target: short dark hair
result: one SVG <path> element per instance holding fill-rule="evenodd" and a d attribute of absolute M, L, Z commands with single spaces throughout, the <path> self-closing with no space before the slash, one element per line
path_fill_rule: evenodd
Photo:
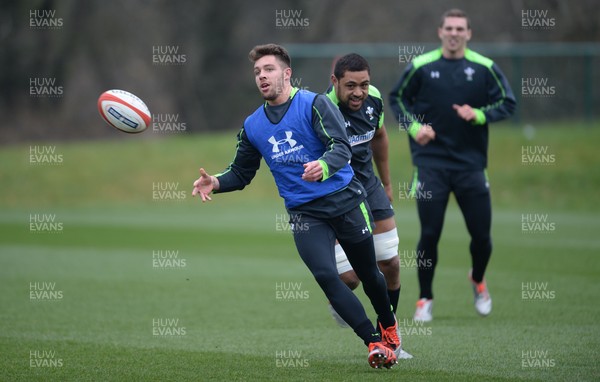
<path fill-rule="evenodd" d="M 265 56 L 272 55 L 274 56 L 282 63 L 287 67 L 291 67 L 291 59 L 286 49 L 280 45 L 269 43 L 271 44 L 257 45 L 250 51 L 248 56 L 250 61 L 254 63 L 261 58 Z"/>
<path fill-rule="evenodd" d="M 443 27 L 446 18 L 451 17 L 465 18 L 467 22 L 467 28 L 470 29 L 470 20 L 466 13 L 462 10 L 460 9 L 454 8 L 447 11 L 442 15 L 440 24 L 440 28 Z"/>
<path fill-rule="evenodd" d="M 363 57 L 355 53 L 350 53 L 338 59 L 335 64 L 334 69 L 334 75 L 338 80 L 343 77 L 346 71 L 356 72 L 365 70 L 370 73 L 370 68 L 367 60 Z"/>

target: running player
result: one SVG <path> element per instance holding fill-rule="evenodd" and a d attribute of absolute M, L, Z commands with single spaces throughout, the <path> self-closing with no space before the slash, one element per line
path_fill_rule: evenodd
<path fill-rule="evenodd" d="M 199 194 L 203 202 L 211 199 L 210 193 L 227 192 L 242 189 L 252 181 L 263 157 L 270 169 L 289 215 L 295 243 L 300 256 L 335 309 L 369 348 L 368 362 L 373 367 L 392 367 L 396 362 L 395 349 L 401 346 L 397 333 L 397 323 L 387 294 L 385 281 L 377 267 L 371 229 L 372 216 L 365 201 L 365 190 L 356 178 L 350 165 L 351 151 L 340 112 L 327 97 L 292 87 L 290 81 L 292 70 L 290 57 L 283 47 L 273 44 L 255 46 L 248 56 L 254 64 L 255 83 L 266 102 L 247 118 L 239 133 L 236 153 L 233 161 L 223 173 L 211 176 L 201 167 L 200 176 L 194 183 L 193 196 Z M 379 333 L 374 327 L 358 298 L 338 277 L 334 249 L 336 237 L 344 249 L 378 317 Z"/>
<path fill-rule="evenodd" d="M 351 164 L 356 176 L 367 192 L 367 201 L 373 215 L 375 223 L 373 234 L 377 263 L 386 280 L 387 291 L 394 313 L 396 313 L 400 294 L 400 274 L 398 252 L 399 239 L 394 218 L 392 189 L 388 163 L 388 139 L 384 123 L 383 101 L 377 88 L 370 84 L 370 68 L 366 59 L 358 54 L 352 53 L 340 58 L 336 61 L 331 79 L 332 83 L 326 94 L 341 111 L 352 150 Z M 356 289 L 360 281 L 349 262 L 341 246 L 337 244 L 335 248 L 337 267 L 340 278 L 352 289 Z M 331 313 L 341 327 L 347 325 L 330 305 Z M 413 358 L 399 347 L 396 352 L 397 358 Z M 373 167 L 374 159 L 381 181 L 375 174 Z"/>
<path fill-rule="evenodd" d="M 492 252 L 491 229 L 491 203 L 487 173 L 488 123 L 495 122 L 509 117 L 514 111 L 516 103 L 511 89 L 504 75 L 493 61 L 467 48 L 471 35 L 469 19 L 462 10 L 453 9 L 443 14 L 438 32 L 442 47 L 413 59 L 390 94 L 390 104 L 401 124 L 407 127 L 413 164 L 415 168 L 412 192 L 419 191 L 416 200 L 421 229 L 417 253 L 422 258 L 418 263 L 418 277 L 421 289 L 414 320 L 431 321 L 433 299 L 432 284 L 438 257 L 438 245 L 450 192 L 453 192 L 464 217 L 471 238 L 470 249 L 472 268 L 468 276 L 473 288 L 475 309 L 482 317 L 491 314 L 492 302 L 484 276 Z"/>

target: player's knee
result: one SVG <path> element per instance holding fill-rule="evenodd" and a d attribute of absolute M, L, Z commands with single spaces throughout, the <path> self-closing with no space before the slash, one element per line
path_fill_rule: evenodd
<path fill-rule="evenodd" d="M 378 262 L 378 266 L 384 276 L 388 289 L 394 290 L 400 288 L 400 272 L 399 265 L 400 265 L 398 256 L 385 260 Z"/>
<path fill-rule="evenodd" d="M 474 238 L 472 239 L 471 244 L 472 251 L 476 252 L 487 253 L 491 253 L 492 248 L 492 244 L 491 237 L 489 236 L 479 236 L 481 237 Z"/>
<path fill-rule="evenodd" d="M 335 284 L 340 282 L 339 276 L 334 273 L 336 272 L 332 272 L 325 270 L 313 271 L 313 276 L 321 288 L 325 291 L 331 286 Z"/>
<path fill-rule="evenodd" d="M 398 256 L 395 256 L 391 258 L 386 260 L 378 261 L 378 266 L 382 272 L 382 273 L 387 274 L 393 274 L 398 275 L 399 273 L 399 268 L 400 264 Z"/>
<path fill-rule="evenodd" d="M 344 251 L 339 243 L 335 245 L 335 249 L 336 265 L 340 279 L 352 290 L 356 289 L 360 285 L 360 280 L 356 273 L 353 269 Z"/>
<path fill-rule="evenodd" d="M 352 290 L 356 289 L 360 284 L 360 280 L 356 274 L 353 270 L 350 270 L 339 275 L 340 279 Z"/>
<path fill-rule="evenodd" d="M 421 232 L 420 241 L 421 243 L 425 243 L 431 245 L 436 245 L 439 240 L 441 232 L 437 230 L 430 228 L 423 228 Z"/>

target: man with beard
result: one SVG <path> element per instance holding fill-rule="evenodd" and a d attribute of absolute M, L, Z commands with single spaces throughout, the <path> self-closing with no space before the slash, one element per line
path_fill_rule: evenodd
<path fill-rule="evenodd" d="M 332 305 L 368 347 L 368 362 L 373 368 L 392 367 L 397 361 L 393 351 L 401 346 L 397 333 L 397 323 L 387 294 L 385 281 L 377 267 L 371 229 L 372 217 L 365 201 L 365 190 L 356 178 L 350 165 L 351 151 L 340 112 L 325 96 L 292 87 L 290 81 L 292 72 L 290 56 L 283 47 L 273 44 L 255 46 L 248 56 L 254 64 L 255 83 L 266 102 L 247 118 L 239 134 L 234 160 L 223 173 L 212 176 L 200 168 L 200 177 L 194 183 L 193 196 L 199 194 L 203 202 L 211 199 L 210 193 L 227 192 L 242 189 L 252 181 L 263 157 L 270 169 L 289 215 L 294 239 L 299 254 Z M 334 245 L 337 238 L 363 285 L 365 292 L 378 316 L 379 333 L 374 327 L 358 298 L 338 277 L 335 260 Z"/>

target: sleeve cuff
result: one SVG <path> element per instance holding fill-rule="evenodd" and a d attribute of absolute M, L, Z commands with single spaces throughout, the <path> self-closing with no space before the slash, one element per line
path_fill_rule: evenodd
<path fill-rule="evenodd" d="M 416 138 L 416 136 L 421 127 L 421 125 L 419 122 L 415 121 L 413 121 L 408 128 L 408 132 L 409 134 L 412 138 Z"/>
<path fill-rule="evenodd" d="M 220 180 L 220 176 L 224 175 L 222 174 L 224 173 L 221 173 L 213 175 L 217 180 L 219 182 L 220 186 L 219 190 L 217 190 L 213 189 L 211 193 L 215 194 L 219 193 L 222 188 L 222 184 Z"/>
<path fill-rule="evenodd" d="M 486 122 L 486 118 L 485 114 L 482 110 L 474 108 L 473 111 L 475 112 L 476 116 L 476 118 L 471 122 L 475 125 L 484 125 Z"/>
<path fill-rule="evenodd" d="M 323 175 L 321 181 L 325 181 L 326 180 L 330 177 L 329 170 L 327 163 L 323 160 L 319 159 L 318 161 L 321 165 L 323 171 Z"/>

